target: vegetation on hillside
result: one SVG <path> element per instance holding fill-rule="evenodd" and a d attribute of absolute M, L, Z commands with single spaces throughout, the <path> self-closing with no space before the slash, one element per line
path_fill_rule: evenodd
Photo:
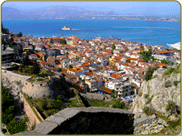
<path fill-rule="evenodd" d="M 153 59 L 152 54 L 152 50 L 150 48 L 149 51 L 141 51 L 140 54 L 142 55 L 142 59 L 143 59 L 147 62 L 152 59 Z"/>
<path fill-rule="evenodd" d="M 18 121 L 16 121 L 15 114 L 17 111 L 18 113 L 18 108 L 14 106 L 14 98 L 8 90 L 2 87 L 2 98 L 1 96 L 2 100 L 2 123 L 4 123 L 7 127 L 9 133 L 12 134 L 18 133 L 24 131 L 28 130 L 27 129 L 26 121 L 27 122 L 28 122 L 28 118 L 26 116 L 25 118 Z"/>
<path fill-rule="evenodd" d="M 153 74 L 155 70 L 157 70 L 158 67 L 157 66 L 153 66 L 151 67 L 150 65 L 146 71 L 145 75 L 144 76 L 144 80 L 148 81 L 149 80 L 151 79 Z"/>

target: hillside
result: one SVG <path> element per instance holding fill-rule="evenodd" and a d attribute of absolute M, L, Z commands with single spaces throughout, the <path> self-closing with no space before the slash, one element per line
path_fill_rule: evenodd
<path fill-rule="evenodd" d="M 105 16 L 116 15 L 118 14 L 113 11 L 108 12 L 92 11 L 86 10 L 82 8 L 78 7 L 64 6 L 50 6 L 48 7 L 36 9 L 32 9 L 22 10 L 10 7 L 3 7 L 2 10 L 2 19 L 31 19 L 48 18 L 65 18 L 80 17 L 97 16 Z"/>
<path fill-rule="evenodd" d="M 167 69 L 161 68 L 157 70 L 153 73 L 152 79 L 143 82 L 139 91 L 138 95 L 134 101 L 132 106 L 131 111 L 135 113 L 136 118 L 140 117 L 145 116 L 145 113 L 150 114 L 155 113 L 159 113 L 167 117 L 172 117 L 180 112 L 179 110 L 178 112 L 180 105 L 180 67 L 179 67 L 175 69 L 173 68 L 169 68 Z M 170 109 L 174 107 L 176 109 Z"/>
<path fill-rule="evenodd" d="M 163 135 L 167 134 L 176 135 L 180 133 L 181 129 L 180 124 L 181 124 L 180 105 L 180 66 L 176 67 L 178 68 L 170 68 L 166 69 L 162 68 L 156 70 L 153 74 L 151 79 L 143 82 L 140 89 L 138 94 L 133 103 L 131 110 L 135 114 L 135 118 L 136 120 L 140 120 L 148 117 L 152 117 L 150 115 L 155 118 L 155 119 L 148 121 L 143 124 L 136 125 L 135 128 L 135 134 L 158 134 Z"/>

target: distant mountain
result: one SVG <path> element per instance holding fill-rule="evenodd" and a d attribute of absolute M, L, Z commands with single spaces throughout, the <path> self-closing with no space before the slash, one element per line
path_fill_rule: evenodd
<path fill-rule="evenodd" d="M 14 8 L 8 7 L 3 7 L 2 10 L 2 19 L 20 19 L 25 18 L 24 14 L 19 10 L 18 10 Z"/>
<path fill-rule="evenodd" d="M 20 10 L 13 8 L 7 7 L 3 7 L 2 10 L 2 19 L 28 19 L 45 18 L 55 18 L 72 17 L 80 17 L 97 16 L 107 16 L 116 15 L 118 14 L 113 11 L 107 12 L 93 11 L 89 11 L 79 7 L 60 6 L 59 6 L 48 6 L 50 7 L 40 8 L 38 9 Z"/>

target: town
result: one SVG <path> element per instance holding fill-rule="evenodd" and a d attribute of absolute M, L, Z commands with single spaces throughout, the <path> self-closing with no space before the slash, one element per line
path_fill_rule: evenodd
<path fill-rule="evenodd" d="M 63 73 L 66 75 L 66 79 L 79 86 L 79 91 L 84 92 L 91 92 L 103 94 L 113 94 L 117 98 L 124 100 L 128 103 L 132 102 L 136 94 L 138 94 L 137 91 L 140 87 L 147 69 L 154 66 L 161 67 L 172 67 L 180 64 L 180 51 L 175 49 L 167 49 L 162 46 L 158 45 L 153 46 L 149 45 L 121 40 L 114 38 L 110 38 L 105 39 L 101 38 L 96 38 L 91 40 L 87 40 L 81 39 L 75 36 L 65 37 L 43 37 L 33 38 L 33 37 L 15 34 L 9 33 L 11 34 L 3 34 L 3 40 L 4 44 L 2 46 L 3 51 L 2 54 L 2 69 L 15 65 L 20 65 L 20 64 L 27 53 L 29 61 L 36 61 L 42 68 L 57 74 Z M 9 42 L 7 41 L 12 41 L 8 44 L 5 44 Z"/>
<path fill-rule="evenodd" d="M 20 86 L 22 82 L 24 85 L 23 90 L 24 96 L 21 91 L 14 95 L 19 95 L 20 99 L 26 99 L 27 102 L 33 99 L 43 98 L 45 103 L 45 98 L 52 98 L 58 101 L 68 102 L 68 95 L 72 89 L 77 91 L 75 94 L 81 93 L 80 98 L 76 97 L 79 102 L 85 94 L 89 95 L 85 97 L 90 97 L 89 93 L 96 99 L 109 101 L 109 99 L 119 100 L 119 105 L 123 104 L 127 106 L 122 108 L 129 110 L 135 98 L 140 95 L 139 90 L 143 81 L 147 81 L 155 77 L 151 77 L 155 69 L 162 68 L 166 69 L 171 68 L 175 69 L 175 68 L 180 66 L 180 50 L 173 48 L 168 48 L 158 45 L 150 45 L 122 40 L 114 37 L 89 39 L 87 40 L 79 38 L 75 36 L 61 37 L 39 37 L 35 38 L 28 35 L 24 35 L 20 32 L 19 34 L 11 33 L 4 27 L 2 37 L 2 71 L 7 78 L 14 78 L 8 75 L 9 71 L 23 76 L 16 84 Z M 47 86 L 51 86 L 49 82 L 54 75 L 60 78 L 58 79 L 52 79 L 52 88 L 56 88 L 64 95 L 50 93 Z M 54 114 L 62 109 L 54 109 L 54 111 L 50 111 L 42 116 L 39 123 L 49 116 Z M 42 113 L 49 110 L 51 106 L 50 107 L 45 105 Z M 38 109 L 34 112 L 38 113 L 43 109 Z M 112 107 L 114 108 L 118 108 L 115 103 Z M 154 97 L 149 98 L 145 95 L 146 98 L 151 100 Z M 26 113 L 29 117 L 33 115 Z M 32 78 L 23 77 L 24 75 Z M 21 77 L 16 76 L 17 80 Z M 167 83 L 165 88 L 169 87 Z M 34 125 L 38 124 L 36 120 Z M 35 81 L 44 81 L 42 82 L 34 82 Z M 86 108 L 88 104 L 84 104 Z M 15 78 L 11 81 L 14 82 Z M 23 78 L 26 78 L 25 82 Z M 92 100 L 88 102 L 94 102 Z"/>

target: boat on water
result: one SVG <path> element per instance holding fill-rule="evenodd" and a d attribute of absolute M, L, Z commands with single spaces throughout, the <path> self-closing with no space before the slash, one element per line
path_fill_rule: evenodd
<path fill-rule="evenodd" d="M 69 30 L 67 31 L 71 30 L 71 28 L 66 26 L 65 26 L 61 29 L 64 30 Z"/>
<path fill-rule="evenodd" d="M 178 50 L 180 50 L 180 42 L 173 44 L 167 44 L 169 47 L 174 48 Z"/>

